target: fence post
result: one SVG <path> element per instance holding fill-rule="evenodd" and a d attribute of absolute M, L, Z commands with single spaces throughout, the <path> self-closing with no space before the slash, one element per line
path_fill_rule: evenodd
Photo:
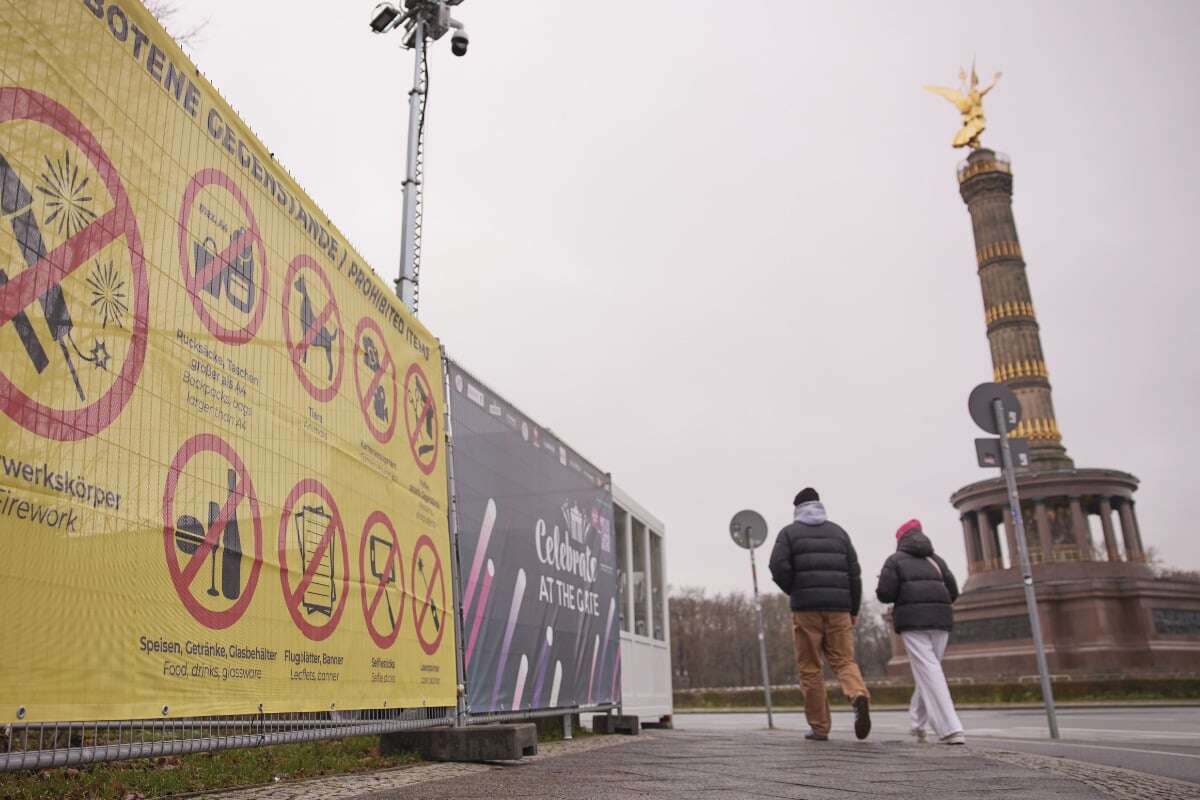
<path fill-rule="evenodd" d="M 439 348 L 443 373 L 444 421 L 447 480 L 447 510 L 450 545 L 451 589 L 452 605 L 454 610 L 456 683 L 456 704 L 455 727 L 462 727 L 466 724 L 467 706 L 465 680 L 462 604 L 459 576 L 460 568 L 456 497 L 453 459 L 452 454 L 452 419 L 450 409 L 450 377 L 449 362 L 443 345 Z"/>

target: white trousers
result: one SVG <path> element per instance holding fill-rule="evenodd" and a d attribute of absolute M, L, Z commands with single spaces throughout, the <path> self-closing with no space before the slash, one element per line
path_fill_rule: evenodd
<path fill-rule="evenodd" d="M 919 630 L 900 633 L 908 654 L 915 685 L 909 709 L 912 728 L 922 728 L 930 727 L 939 739 L 954 733 L 963 733 L 963 727 L 956 712 L 941 664 L 949 637 L 948 632 L 937 630 Z"/>

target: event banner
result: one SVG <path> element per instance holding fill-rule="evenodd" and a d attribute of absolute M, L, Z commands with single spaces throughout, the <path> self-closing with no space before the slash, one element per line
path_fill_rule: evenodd
<path fill-rule="evenodd" d="M 610 478 L 453 362 L 448 362 L 456 517 L 461 568 L 464 657 L 469 710 L 475 713 L 594 705 L 617 701 L 620 690 L 616 560 Z"/>
<path fill-rule="evenodd" d="M 0 720 L 141 719 L 205 714 L 456 705 L 456 688 L 444 430 L 444 379 L 438 342 L 414 319 L 137 0 L 0 0 L 0 454 Z"/>

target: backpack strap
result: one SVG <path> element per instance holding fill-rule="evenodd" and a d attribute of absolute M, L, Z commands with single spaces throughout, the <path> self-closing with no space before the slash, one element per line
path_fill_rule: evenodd
<path fill-rule="evenodd" d="M 925 558 L 935 569 L 940 577 L 944 577 L 942 571 L 936 560 L 931 556 Z"/>

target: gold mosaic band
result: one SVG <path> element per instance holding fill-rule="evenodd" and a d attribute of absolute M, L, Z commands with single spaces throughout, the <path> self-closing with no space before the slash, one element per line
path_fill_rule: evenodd
<path fill-rule="evenodd" d="M 1040 360 L 1022 360 L 999 365 L 994 368 L 994 382 L 1002 382 L 1018 378 L 1035 377 L 1048 378 L 1048 372 L 1045 362 Z"/>
<path fill-rule="evenodd" d="M 977 263 L 981 266 L 993 259 L 1004 257 L 1023 258 L 1021 248 L 1018 242 L 1012 241 L 1003 241 L 989 244 L 977 249 Z"/>
<path fill-rule="evenodd" d="M 1015 317 L 1022 317 L 1035 318 L 1032 302 L 1007 302 L 990 307 L 985 310 L 985 318 L 988 325 L 999 320 Z"/>
<path fill-rule="evenodd" d="M 1036 418 L 1021 421 L 1015 429 L 1009 433 L 1009 438 L 1022 438 L 1034 441 L 1061 441 L 1062 437 L 1055 419 Z"/>

